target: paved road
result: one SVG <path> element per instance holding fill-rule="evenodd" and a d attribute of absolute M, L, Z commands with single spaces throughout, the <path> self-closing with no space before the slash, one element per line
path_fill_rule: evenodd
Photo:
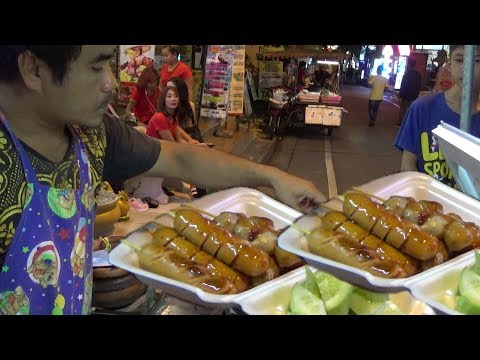
<path fill-rule="evenodd" d="M 399 171 L 401 153 L 392 146 L 398 130 L 394 125 L 397 121 L 398 115 L 398 102 L 394 95 L 386 94 L 380 107 L 376 127 L 368 127 L 368 101 L 369 89 L 357 86 L 345 86 L 343 94 L 343 106 L 350 112 L 342 117 L 342 125 L 334 130 L 332 136 L 328 137 L 323 129 L 310 127 L 290 130 L 282 139 L 272 159 L 271 164 L 298 176 L 311 180 L 318 186 L 320 190 L 331 197 L 343 192 L 352 186 L 362 184 L 369 181 Z"/>

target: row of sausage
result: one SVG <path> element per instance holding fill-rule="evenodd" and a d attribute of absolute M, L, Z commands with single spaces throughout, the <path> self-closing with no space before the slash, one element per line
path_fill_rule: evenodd
<path fill-rule="evenodd" d="M 248 217 L 242 214 L 225 212 L 211 220 L 204 217 L 197 211 L 186 209 L 180 209 L 175 212 L 174 227 L 161 227 L 154 232 L 152 243 L 142 248 L 139 252 L 139 262 L 141 267 L 158 274 L 196 286 L 207 292 L 218 294 L 233 294 L 261 284 L 272 279 L 285 272 L 304 264 L 303 260 L 296 256 L 281 249 L 277 245 L 278 232 L 274 229 L 272 220 L 262 217 Z"/>
<path fill-rule="evenodd" d="M 436 202 L 397 196 L 393 196 L 381 204 L 372 200 L 369 196 L 355 192 L 346 193 L 342 212 L 334 211 L 327 212 L 323 217 L 322 226 L 312 231 L 307 237 L 310 249 L 314 253 L 367 271 L 375 275 L 388 278 L 408 277 L 474 248 L 480 247 L 480 227 L 472 222 L 465 222 L 456 214 L 444 214 L 442 205 Z"/>

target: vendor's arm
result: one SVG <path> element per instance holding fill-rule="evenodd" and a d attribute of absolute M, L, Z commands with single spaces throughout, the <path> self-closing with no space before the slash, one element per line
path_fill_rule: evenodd
<path fill-rule="evenodd" d="M 161 152 L 155 164 L 145 175 L 162 177 L 167 176 L 180 179 L 207 188 L 239 187 L 239 186 L 255 188 L 261 186 L 271 187 L 275 190 L 279 200 L 305 212 L 325 200 L 325 196 L 309 181 L 293 176 L 274 167 L 263 165 L 220 151 L 204 147 L 188 146 L 181 144 L 161 141 Z"/>
<path fill-rule="evenodd" d="M 259 164 L 230 154 L 205 147 L 197 146 L 191 146 L 174 142 L 163 141 L 144 135 L 120 121 L 106 116 L 104 120 L 107 137 L 107 143 L 103 178 L 111 179 L 124 180 L 144 173 L 148 176 L 170 177 L 180 179 L 206 188 L 247 187 L 268 186 L 274 188 L 280 201 L 303 211 L 307 211 L 321 202 L 325 201 L 325 197 L 311 182 L 289 174 L 273 167 Z"/>

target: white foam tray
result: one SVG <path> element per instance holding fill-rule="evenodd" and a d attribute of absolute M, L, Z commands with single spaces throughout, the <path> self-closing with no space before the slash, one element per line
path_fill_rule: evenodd
<path fill-rule="evenodd" d="M 296 282 L 304 281 L 306 276 L 304 266 L 288 273 L 288 276 L 284 277 L 283 281 L 267 288 L 259 289 L 255 292 L 241 298 L 237 301 L 241 306 L 243 311 L 250 315 L 285 315 L 288 309 L 291 291 Z M 432 308 L 421 301 L 415 298 L 406 290 L 401 292 L 393 293 L 389 294 L 389 298 L 404 314 L 411 315 L 434 315 L 435 313 Z M 311 268 L 313 272 L 316 269 Z"/>
<path fill-rule="evenodd" d="M 441 203 L 446 213 L 451 212 L 458 214 L 463 220 L 473 222 L 480 225 L 480 202 L 450 187 L 443 184 L 429 176 L 418 172 L 404 172 L 374 180 L 359 187 L 366 191 L 377 195 L 383 198 L 387 198 L 393 195 L 410 196 L 416 199 L 432 200 Z M 376 291 L 391 292 L 413 289 L 421 284 L 423 280 L 440 272 L 459 261 L 462 257 L 453 258 L 442 264 L 408 278 L 396 279 L 387 279 L 375 276 L 363 270 L 337 262 L 309 252 L 305 236 L 300 232 L 290 227 L 278 238 L 278 245 L 285 250 L 294 253 L 303 258 L 309 264 L 317 268 L 328 272 L 350 283 Z M 300 227 L 309 231 L 319 224 L 318 217 L 304 216 L 295 223 Z M 342 210 L 342 203 L 338 200 L 332 200 L 327 204 L 334 209 Z"/>
<path fill-rule="evenodd" d="M 410 290 L 413 296 L 422 301 L 429 304 L 437 313 L 449 315 L 464 315 L 455 310 L 458 286 L 461 273 L 464 268 L 474 263 L 474 252 L 472 251 L 458 257 L 455 261 L 442 268 L 438 267 L 437 271 L 430 273 L 428 277 L 423 278 L 411 286 Z"/>
<path fill-rule="evenodd" d="M 219 295 L 208 293 L 196 287 L 141 269 L 138 264 L 138 257 L 134 250 L 124 244 L 120 244 L 110 252 L 109 259 L 110 263 L 135 274 L 142 282 L 160 289 L 166 293 L 191 302 L 203 305 L 227 308 L 238 304 L 237 300 L 248 295 L 269 287 L 281 281 L 288 273 L 266 283 L 239 294 L 227 295 Z M 262 216 L 270 218 L 274 223 L 275 229 L 283 228 L 289 225 L 302 214 L 294 209 L 287 206 L 275 200 L 256 190 L 248 188 L 234 188 L 209 195 L 189 203 L 191 205 L 217 215 L 223 211 L 241 212 L 249 216 Z M 169 215 L 162 215 L 153 222 L 147 224 L 129 235 L 126 240 L 134 244 L 142 246 L 152 241 L 152 232 L 161 224 L 167 226 L 173 226 L 173 218 Z"/>

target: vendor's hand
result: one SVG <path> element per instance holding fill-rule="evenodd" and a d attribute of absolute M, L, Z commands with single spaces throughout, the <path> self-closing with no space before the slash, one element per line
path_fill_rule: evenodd
<path fill-rule="evenodd" d="M 274 178 L 272 182 L 272 185 L 280 201 L 303 212 L 307 212 L 326 201 L 326 197 L 318 190 L 312 182 L 289 174 L 285 172 L 279 172 L 279 175 Z"/>
<path fill-rule="evenodd" d="M 189 140 L 189 144 L 201 145 L 202 144 L 198 141 L 194 139 L 190 139 L 192 140 Z"/>

